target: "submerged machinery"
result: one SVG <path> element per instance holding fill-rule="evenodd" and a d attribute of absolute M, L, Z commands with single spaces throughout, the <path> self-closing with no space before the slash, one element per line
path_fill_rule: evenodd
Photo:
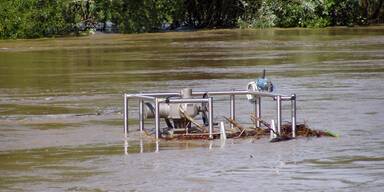
<path fill-rule="evenodd" d="M 296 95 L 293 94 L 289 96 L 273 93 L 273 85 L 271 81 L 265 77 L 265 69 L 262 76 L 254 81 L 249 82 L 245 90 L 215 91 L 194 91 L 190 88 L 183 89 L 179 92 L 170 92 L 164 93 L 160 92 L 152 93 L 124 94 L 124 129 L 126 138 L 129 130 L 128 122 L 130 105 L 129 104 L 133 99 L 138 100 L 139 110 L 138 114 L 140 131 L 144 131 L 144 119 L 154 119 L 154 134 L 157 139 L 168 133 L 189 134 L 194 134 L 207 135 L 209 139 L 213 139 L 215 135 L 220 134 L 219 130 L 218 123 L 214 123 L 213 114 L 214 98 L 217 96 L 228 96 L 229 100 L 229 120 L 235 122 L 236 118 L 235 100 L 238 98 L 247 98 L 254 110 L 255 118 L 255 123 L 254 128 L 261 128 L 261 104 L 262 98 L 269 98 L 276 103 L 276 132 L 279 133 L 282 121 L 281 114 L 282 106 L 282 101 L 289 101 L 291 105 L 292 137 L 295 137 L 296 115 Z M 226 130 L 221 122 L 221 130 Z M 161 128 L 161 120 L 165 125 Z M 231 123 L 232 128 L 235 123 Z"/>
<path fill-rule="evenodd" d="M 175 97 L 167 97 L 164 102 L 159 104 L 159 117 L 164 119 L 168 128 L 183 128 L 187 127 L 191 128 L 191 123 L 189 119 L 194 118 L 201 113 L 204 125 L 208 125 L 207 116 L 207 109 L 204 104 L 192 103 L 170 103 L 168 99 L 174 98 L 189 99 L 193 98 L 192 95 L 192 89 L 189 88 L 181 89 L 180 96 Z M 145 102 L 144 109 L 144 118 L 148 119 L 151 118 L 155 118 L 155 103 L 151 102 Z"/>

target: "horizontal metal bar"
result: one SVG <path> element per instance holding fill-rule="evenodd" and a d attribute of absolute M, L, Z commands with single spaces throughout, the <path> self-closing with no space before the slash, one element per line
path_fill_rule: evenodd
<path fill-rule="evenodd" d="M 126 94 L 126 97 L 129 98 L 138 98 L 142 99 L 155 100 L 156 97 L 149 96 L 140 94 Z"/>
<path fill-rule="evenodd" d="M 291 100 L 291 98 L 292 97 L 283 95 L 270 93 L 266 92 L 262 92 L 245 90 L 233 90 L 231 91 L 194 91 L 192 92 L 192 96 L 201 96 L 205 94 L 207 94 L 211 96 L 224 95 L 246 95 L 248 94 L 255 95 L 263 97 L 270 97 L 274 98 L 281 95 L 282 99 L 287 99 Z M 165 97 L 174 96 L 178 96 L 182 95 L 178 92 L 172 92 L 168 93 L 150 93 L 132 94 L 128 94 L 129 97 L 145 96 L 154 97 Z"/>
<path fill-rule="evenodd" d="M 175 96 L 179 96 L 182 94 L 179 92 L 151 92 L 149 93 L 130 94 L 127 95 L 131 96 L 138 96 L 138 95 L 142 96 L 157 97 L 166 97 Z"/>
<path fill-rule="evenodd" d="M 171 103 L 199 103 L 203 102 L 207 103 L 209 102 L 209 98 L 197 98 L 195 99 L 173 99 L 165 100 L 165 99 L 163 100 L 159 100 L 159 102 L 164 103 L 164 102 Z"/>
<path fill-rule="evenodd" d="M 283 101 L 291 101 L 295 99 L 296 98 L 294 98 L 290 96 L 280 96 L 280 100 Z M 277 96 L 273 98 L 274 101 L 278 100 L 277 99 Z"/>
<path fill-rule="evenodd" d="M 289 101 L 295 99 L 291 96 L 281 96 L 281 100 L 285 101 Z"/>
<path fill-rule="evenodd" d="M 199 92 L 193 92 L 192 95 L 202 95 L 206 93 L 207 94 L 211 96 L 218 95 L 245 95 L 249 94 L 254 95 L 265 97 L 275 97 L 279 95 L 277 94 L 275 94 L 263 92 L 254 91 L 242 90 L 234 90 L 232 91 L 219 91 L 203 92 L 197 91 Z"/>

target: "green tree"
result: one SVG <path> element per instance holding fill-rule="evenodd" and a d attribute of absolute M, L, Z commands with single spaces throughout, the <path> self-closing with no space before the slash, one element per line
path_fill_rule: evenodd
<path fill-rule="evenodd" d="M 352 25 L 359 22 L 360 17 L 359 2 L 358 0 L 325 0 L 325 8 L 328 12 L 331 23 L 332 26 L 341 25 L 351 26 Z"/>

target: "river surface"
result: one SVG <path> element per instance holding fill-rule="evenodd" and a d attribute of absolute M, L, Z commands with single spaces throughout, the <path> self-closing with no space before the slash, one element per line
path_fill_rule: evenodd
<path fill-rule="evenodd" d="M 366 28 L 303 29 L 221 30 L 124 35 L 116 34 L 101 34 L 85 37 L 27 40 L 0 40 L 0 191 L 383 191 L 384 184 L 384 27 L 371 27 Z M 176 91 L 188 87 L 198 90 L 220 90 L 243 89 L 248 82 L 260 76 L 263 69 L 267 69 L 267 76 L 274 83 L 276 92 L 289 95 L 297 93 L 297 113 L 299 122 L 307 122 L 311 128 L 333 131 L 339 138 L 301 138 L 285 142 L 272 143 L 266 138 L 229 139 L 225 142 L 217 141 L 161 141 L 157 144 L 152 139 L 138 135 L 136 115 L 138 110 L 136 102 L 130 102 L 130 132 L 128 140 L 124 142 L 123 127 L 123 93 Z M 237 118 L 242 125 L 250 123 L 249 117 L 252 107 L 245 98 L 237 96 Z M 228 116 L 228 100 L 222 98 L 215 101 L 214 121 L 222 121 L 224 116 Z M 275 103 L 265 98 L 263 102 L 263 118 L 268 121 L 275 118 Z M 284 105 L 283 120 L 289 121 L 289 105 Z M 153 127 L 152 121 L 146 121 L 146 127 Z"/>

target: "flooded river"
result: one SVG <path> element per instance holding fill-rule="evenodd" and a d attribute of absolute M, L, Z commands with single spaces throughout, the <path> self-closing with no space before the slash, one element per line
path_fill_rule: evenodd
<path fill-rule="evenodd" d="M 384 185 L 384 27 L 371 27 L 367 28 L 231 30 L 126 35 L 112 34 L 102 34 L 86 37 L 28 40 L 0 40 L 0 191 L 382 191 Z M 267 139 L 230 139 L 223 143 L 219 141 L 199 141 L 187 142 L 161 141 L 156 152 L 156 143 L 147 138 L 141 140 L 137 131 L 138 125 L 136 119 L 129 119 L 132 126 L 128 141 L 124 144 L 122 115 L 123 107 L 122 93 L 161 91 L 178 91 L 186 86 L 196 90 L 220 90 L 243 89 L 248 82 L 260 76 L 262 69 L 266 69 L 268 78 L 272 79 L 277 92 L 285 94 L 297 93 L 298 122 L 306 121 L 312 128 L 328 130 L 338 134 L 339 138 L 320 138 L 300 139 L 277 143 L 269 143 Z M 252 107 L 238 95 L 237 114 L 240 123 L 247 124 Z M 214 121 L 222 121 L 224 115 L 228 116 L 228 102 L 219 99 L 215 104 Z M 274 103 L 266 99 L 263 103 L 263 117 L 269 121 L 274 118 Z M 289 120 L 289 106 L 284 106 L 283 120 Z M 131 118 L 137 111 L 137 103 L 131 102 Z M 145 125 L 151 127 L 151 120 Z"/>

